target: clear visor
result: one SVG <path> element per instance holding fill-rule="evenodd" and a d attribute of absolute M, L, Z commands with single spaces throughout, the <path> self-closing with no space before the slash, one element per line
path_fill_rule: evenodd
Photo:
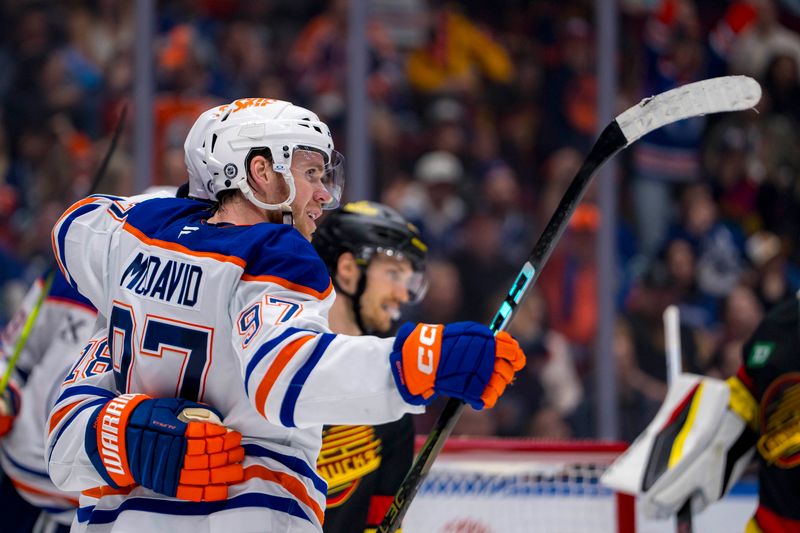
<path fill-rule="evenodd" d="M 331 210 L 339 207 L 345 182 L 344 165 L 344 155 L 332 149 L 330 159 L 325 152 L 316 148 L 305 146 L 298 146 L 292 153 L 291 167 L 292 175 L 295 179 L 304 179 L 311 183 L 315 188 L 320 187 L 324 188 L 329 199 L 323 202 L 321 206 L 324 210 Z"/>
<path fill-rule="evenodd" d="M 378 267 L 372 270 L 378 281 L 404 289 L 408 295 L 408 304 L 417 304 L 424 298 L 428 287 L 428 282 L 424 271 L 418 271 L 413 269 L 411 261 L 401 252 L 392 249 L 378 248 L 366 250 L 365 259 Z"/>

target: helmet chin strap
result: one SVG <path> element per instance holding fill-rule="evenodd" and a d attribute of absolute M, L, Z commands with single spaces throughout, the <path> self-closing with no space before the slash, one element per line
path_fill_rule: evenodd
<path fill-rule="evenodd" d="M 332 276 L 332 282 L 336 291 L 348 297 L 350 300 L 356 324 L 363 335 L 369 335 L 375 332 L 365 326 L 362 315 L 361 299 L 366 289 L 366 267 L 359 265 L 361 273 L 354 292 L 349 293 L 343 289 L 336 279 L 336 275 Z"/>
<path fill-rule="evenodd" d="M 288 211 L 291 218 L 291 204 L 294 200 L 296 195 L 296 189 L 294 179 L 287 165 L 277 164 L 272 167 L 276 172 L 282 175 L 289 189 L 288 197 L 282 203 L 272 204 L 263 202 L 256 197 L 250 185 L 248 180 L 242 180 L 238 183 L 238 187 L 249 201 L 258 207 L 270 211 L 282 211 L 284 214 L 284 222 L 286 219 L 286 212 Z"/>

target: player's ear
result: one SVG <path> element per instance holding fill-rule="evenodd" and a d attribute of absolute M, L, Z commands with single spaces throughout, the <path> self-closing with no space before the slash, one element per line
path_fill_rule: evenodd
<path fill-rule="evenodd" d="M 268 183 L 271 178 L 272 169 L 269 160 L 262 155 L 256 155 L 249 161 L 248 172 L 250 179 L 251 186 L 255 191 L 262 192 L 266 190 L 266 183 Z"/>
<path fill-rule="evenodd" d="M 347 292 L 352 293 L 355 291 L 360 274 L 360 270 L 352 253 L 346 252 L 339 256 L 337 262 L 336 279 L 339 286 Z"/>

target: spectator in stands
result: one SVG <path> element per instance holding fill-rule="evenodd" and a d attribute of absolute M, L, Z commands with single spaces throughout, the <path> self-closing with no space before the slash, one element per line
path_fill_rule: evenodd
<path fill-rule="evenodd" d="M 295 89 L 303 101 L 325 100 L 322 113 L 334 120 L 343 118 L 346 108 L 348 0 L 334 0 L 329 3 L 327 9 L 308 23 L 299 35 L 293 46 L 288 64 L 294 74 L 297 84 Z M 366 28 L 369 51 L 369 72 L 367 80 L 367 92 L 372 104 L 393 105 L 395 98 L 402 98 L 403 84 L 401 61 L 386 28 L 376 19 L 370 18 Z"/>
<path fill-rule="evenodd" d="M 600 220 L 600 211 L 595 205 L 585 202 L 577 207 L 562 238 L 562 243 L 556 249 L 542 272 L 539 284 L 547 304 L 549 323 L 553 329 L 565 335 L 567 339 L 585 352 L 593 345 L 597 324 L 597 272 L 594 249 L 595 240 Z"/>
<path fill-rule="evenodd" d="M 737 370 L 741 366 L 743 346 L 759 325 L 763 317 L 763 310 L 759 301 L 752 289 L 745 285 L 739 285 L 733 289 L 725 300 L 724 309 L 724 324 L 713 357 L 712 366 L 708 369 L 707 374 L 721 379 L 726 379 L 736 374 Z"/>
<path fill-rule="evenodd" d="M 739 227 L 719 221 L 718 208 L 707 185 L 698 183 L 688 186 L 682 194 L 681 213 L 681 222 L 670 230 L 670 237 L 683 239 L 691 244 L 697 259 L 697 277 L 698 287 L 701 292 L 716 297 L 721 297 L 728 294 L 738 283 L 747 266 L 744 254 L 744 235 Z"/>
<path fill-rule="evenodd" d="M 666 359 L 663 320 L 663 312 L 671 304 L 675 303 L 675 295 L 665 269 L 661 263 L 654 263 L 634 290 L 629 299 L 626 319 L 630 327 L 630 340 L 632 341 L 634 361 L 627 361 L 629 367 L 637 368 L 643 375 L 662 384 L 662 387 L 666 385 Z M 680 332 L 683 359 L 682 366 L 685 372 L 700 372 L 700 354 L 695 331 L 681 323 Z"/>
<path fill-rule="evenodd" d="M 526 434 L 539 409 L 551 410 L 562 420 L 568 420 L 583 399 L 583 387 L 578 376 L 571 345 L 565 337 L 548 326 L 546 303 L 539 290 L 533 289 L 521 305 L 508 330 L 517 338 L 528 357 L 526 368 L 518 374 L 514 387 L 509 389 L 507 397 L 497 405 L 495 415 L 499 420 L 500 435 L 517 436 Z"/>
<path fill-rule="evenodd" d="M 762 84 L 765 92 L 770 101 L 769 105 L 771 113 L 787 115 L 796 122 L 800 121 L 800 66 L 794 56 L 786 52 L 779 52 L 771 57 L 766 69 Z"/>
<path fill-rule="evenodd" d="M 543 152 L 548 153 L 563 146 L 573 146 L 585 152 L 590 147 L 597 133 L 597 119 L 596 115 L 597 89 L 595 50 L 595 37 L 588 22 L 582 18 L 570 17 L 563 24 L 560 34 L 560 42 L 556 48 L 559 58 L 544 74 L 545 79 L 542 96 L 543 121 L 548 125 L 549 134 L 541 139 Z"/>
<path fill-rule="evenodd" d="M 800 69 L 800 35 L 780 23 L 774 0 L 748 0 L 734 3 L 749 5 L 753 12 L 752 21 L 746 26 L 732 45 L 729 59 L 732 72 L 750 75 L 759 78 L 763 77 L 772 58 L 777 53 L 787 54 L 792 57 Z"/>
<path fill-rule="evenodd" d="M 718 303 L 717 299 L 699 290 L 696 275 L 696 259 L 695 252 L 688 240 L 677 238 L 670 241 L 665 248 L 664 262 L 670 284 L 673 288 L 675 304 L 679 307 L 681 320 L 683 324 L 699 331 L 712 330 L 718 325 L 719 317 Z"/>
<path fill-rule="evenodd" d="M 419 158 L 414 167 L 414 183 L 407 189 L 398 210 L 420 229 L 424 241 L 428 243 L 434 255 L 452 251 L 458 243 L 454 237 L 467 216 L 466 204 L 459 193 L 464 177 L 464 170 L 461 161 L 451 153 L 443 151 L 432 151 Z"/>
<path fill-rule="evenodd" d="M 746 246 L 748 258 L 755 268 L 754 287 L 757 296 L 763 308 L 768 309 L 786 299 L 791 298 L 800 290 L 800 267 L 794 262 L 789 260 L 787 252 L 792 246 L 788 243 L 783 243 L 779 237 L 769 232 L 761 231 L 750 236 L 747 241 Z"/>
<path fill-rule="evenodd" d="M 480 202 L 501 225 L 500 234 L 501 245 L 500 249 L 507 262 L 511 264 L 522 264 L 527 258 L 533 245 L 534 224 L 530 211 L 524 208 L 522 192 L 518 178 L 513 169 L 503 161 L 497 161 L 489 166 L 482 178 L 480 194 Z"/>
<path fill-rule="evenodd" d="M 478 96 L 484 86 L 484 81 L 505 84 L 511 81 L 513 73 L 513 65 L 506 51 L 453 5 L 433 6 L 428 17 L 428 40 L 424 45 L 410 52 L 407 62 L 407 75 L 412 88 L 424 94 L 460 94 Z"/>
<path fill-rule="evenodd" d="M 632 324 L 623 319 L 619 319 L 616 325 L 613 344 L 618 384 L 619 405 L 621 414 L 620 421 L 620 438 L 629 442 L 639 435 L 659 409 L 665 397 L 667 388 L 665 382 L 642 371 L 638 363 L 633 328 Z"/>
<path fill-rule="evenodd" d="M 633 160 L 631 189 L 640 243 L 640 249 L 646 261 L 652 260 L 658 253 L 673 217 L 672 206 L 673 186 L 677 183 L 693 183 L 701 178 L 701 169 L 698 148 L 706 122 L 705 117 L 697 117 L 665 126 L 645 136 L 632 147 Z M 656 94 L 687 83 L 722 74 L 725 65 L 717 50 L 702 39 L 702 31 L 693 0 L 662 0 L 646 22 L 644 38 L 645 50 L 644 61 L 645 81 L 642 88 L 644 95 Z"/>
<path fill-rule="evenodd" d="M 461 282 L 461 289 L 463 296 L 463 305 L 460 313 L 465 319 L 485 322 L 496 312 L 500 301 L 495 296 L 501 291 L 507 291 L 520 266 L 510 264 L 504 257 L 501 240 L 501 226 L 498 220 L 485 211 L 476 211 L 466 221 L 459 241 L 461 246 L 449 257 L 458 269 Z"/>

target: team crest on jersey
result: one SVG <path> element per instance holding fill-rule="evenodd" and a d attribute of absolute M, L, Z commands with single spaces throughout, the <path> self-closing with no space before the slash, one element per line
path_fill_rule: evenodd
<path fill-rule="evenodd" d="M 378 469 L 381 463 L 381 440 L 377 438 L 373 426 L 333 426 L 323 431 L 323 441 L 317 464 L 318 473 L 328 482 L 328 507 L 335 507 L 345 502 L 356 489 L 361 479 L 368 474 Z"/>
<path fill-rule="evenodd" d="M 141 296 L 177 305 L 189 307 L 195 306 L 198 300 L 203 276 L 203 269 L 198 265 L 165 258 L 155 255 L 148 255 L 140 252 L 126 267 L 119 282 L 120 287 Z"/>
<path fill-rule="evenodd" d="M 775 380 L 764 393 L 761 402 L 761 436 L 758 441 L 757 446 L 759 452 L 766 461 L 783 468 L 790 468 L 800 466 L 800 408 L 800 373 L 789 373 Z"/>

